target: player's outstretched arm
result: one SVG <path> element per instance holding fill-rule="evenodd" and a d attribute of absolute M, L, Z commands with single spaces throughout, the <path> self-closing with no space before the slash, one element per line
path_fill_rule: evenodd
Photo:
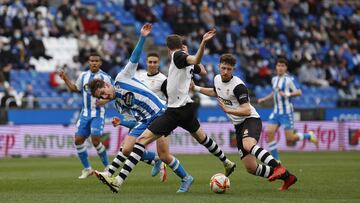
<path fill-rule="evenodd" d="M 152 25 L 150 23 L 145 23 L 141 29 L 141 35 L 137 44 L 131 55 L 130 60 L 133 63 L 138 63 L 139 59 L 140 59 L 141 53 L 142 52 L 145 41 L 145 38 L 150 34 L 152 29 Z"/>
<path fill-rule="evenodd" d="M 200 92 L 202 94 L 212 97 L 216 97 L 217 95 L 214 89 L 215 88 L 207 88 L 199 86 L 196 86 L 192 80 L 190 87 L 190 89 L 196 92 Z"/>
<path fill-rule="evenodd" d="M 272 99 L 274 95 L 274 94 L 273 90 L 270 94 L 264 97 L 257 100 L 257 103 L 260 104 Z"/>
<path fill-rule="evenodd" d="M 199 68 L 199 72 L 196 74 L 199 74 L 201 76 L 206 76 L 207 74 L 207 72 L 205 66 L 203 64 L 199 64 L 197 65 Z"/>
<path fill-rule="evenodd" d="M 60 70 L 58 73 L 61 79 L 63 79 L 65 83 L 69 89 L 69 90 L 73 92 L 77 92 L 80 91 L 75 84 L 71 81 L 67 75 L 64 70 Z"/>
<path fill-rule="evenodd" d="M 204 53 L 205 47 L 207 42 L 215 36 L 216 32 L 216 31 L 214 28 L 203 35 L 203 38 L 201 42 L 198 50 L 196 54 L 194 55 L 188 55 L 186 59 L 189 64 L 194 65 L 199 64 L 201 61 L 202 57 Z"/>
<path fill-rule="evenodd" d="M 139 61 L 143 47 L 145 42 L 145 38 L 149 35 L 152 29 L 152 25 L 148 23 L 147 23 L 142 27 L 141 31 L 141 35 L 137 44 L 132 53 L 129 61 L 125 67 L 117 76 L 115 80 L 120 80 L 121 77 L 130 78 L 134 76 L 137 68 L 137 64 Z"/>

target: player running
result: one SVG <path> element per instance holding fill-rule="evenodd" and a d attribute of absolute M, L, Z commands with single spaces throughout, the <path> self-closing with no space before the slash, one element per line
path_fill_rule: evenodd
<path fill-rule="evenodd" d="M 94 80 L 89 85 L 90 90 L 95 97 L 107 100 L 115 100 L 118 109 L 121 109 L 121 113 L 128 112 L 136 118 L 137 122 L 134 128 L 130 132 L 128 137 L 131 139 L 133 146 L 136 138 L 141 135 L 151 122 L 163 113 L 166 107 L 164 102 L 160 98 L 137 79 L 134 76 L 137 69 L 138 63 L 145 40 L 145 38 L 151 31 L 151 24 L 145 24 L 141 30 L 141 35 L 138 43 L 132 54 L 128 63 L 122 71 L 116 77 L 114 86 L 101 80 Z M 168 165 L 182 180 L 180 187 L 177 192 L 187 192 L 190 186 L 187 180 L 193 180 L 192 176 L 187 173 L 178 159 L 173 156 L 169 153 L 168 145 L 162 145 L 166 142 L 163 136 L 157 144 L 158 148 L 160 148 L 159 155 L 162 161 Z M 111 181 L 114 179 L 105 173 L 96 172 L 99 178 L 111 188 Z M 132 152 L 127 159 L 132 159 Z M 122 157 L 121 162 L 124 162 L 126 157 Z M 144 153 L 139 157 L 135 157 L 140 159 L 145 154 Z"/>
<path fill-rule="evenodd" d="M 269 118 L 267 128 L 268 142 L 269 148 L 273 156 L 280 162 L 279 154 L 277 148 L 277 143 L 275 139 L 275 133 L 282 124 L 285 130 L 285 134 L 287 142 L 295 144 L 298 141 L 304 140 L 308 140 L 318 146 L 318 141 L 312 130 L 307 133 L 294 132 L 294 123 L 293 106 L 291 102 L 291 97 L 300 96 L 302 94 L 301 90 L 297 88 L 292 78 L 286 73 L 287 69 L 287 62 L 285 58 L 278 58 L 276 65 L 277 76 L 272 78 L 272 92 L 265 97 L 258 99 L 258 103 L 260 104 L 272 99 L 274 99 L 274 109 Z"/>
<path fill-rule="evenodd" d="M 236 131 L 237 144 L 240 156 L 241 159 L 247 171 L 254 175 L 268 178 L 269 181 L 273 181 L 279 178 L 285 181 L 279 190 L 286 190 L 298 180 L 294 175 L 289 173 L 282 165 L 271 156 L 269 152 L 257 145 L 257 143 L 261 135 L 262 127 L 262 122 L 254 107 L 250 103 L 250 101 L 247 88 L 241 79 L 233 75 L 233 72 L 236 61 L 235 57 L 230 54 L 223 54 L 220 58 L 220 65 L 219 63 L 220 74 L 214 77 L 214 88 L 207 88 L 196 86 L 193 87 L 194 90 L 208 96 L 217 97 L 219 105 L 233 123 Z M 257 164 L 256 159 L 257 159 L 265 164 Z"/>
<path fill-rule="evenodd" d="M 65 82 L 65 83 L 72 92 L 81 92 L 83 98 L 82 107 L 79 119 L 76 124 L 77 128 L 77 132 L 75 134 L 75 146 L 80 160 L 84 168 L 78 178 L 80 179 L 84 179 L 93 174 L 93 170 L 88 159 L 87 147 L 85 140 L 90 136 L 93 145 L 96 149 L 99 156 L 104 166 L 107 167 L 109 163 L 106 150 L 104 145 L 100 142 L 100 138 L 104 127 L 104 121 L 105 111 L 104 107 L 95 106 L 96 100 L 91 94 L 88 87 L 88 83 L 93 80 L 96 79 L 102 80 L 110 84 L 112 83 L 111 77 L 100 69 L 102 62 L 100 55 L 93 53 L 90 55 L 88 60 L 89 70 L 81 73 L 77 79 L 76 83 L 73 83 L 66 74 L 64 70 L 60 70 L 59 75 Z"/>

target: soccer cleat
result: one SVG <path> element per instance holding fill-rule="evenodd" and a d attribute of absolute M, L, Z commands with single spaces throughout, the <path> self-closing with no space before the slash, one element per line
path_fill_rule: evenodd
<path fill-rule="evenodd" d="M 231 175 L 236 167 L 236 164 L 235 163 L 230 161 L 231 160 L 227 160 L 224 165 L 225 169 L 225 176 L 228 177 Z"/>
<path fill-rule="evenodd" d="M 118 183 L 117 182 L 116 177 L 114 177 L 108 176 L 106 172 L 101 172 L 95 171 L 95 173 L 97 177 L 101 182 L 102 180 L 102 183 L 107 185 L 110 189 L 112 192 L 117 193 L 118 193 L 118 189 L 119 190 L 121 185 Z"/>
<path fill-rule="evenodd" d="M 310 134 L 310 142 L 314 143 L 318 149 L 318 147 L 319 143 L 317 137 L 316 137 L 314 132 L 312 131 L 307 132 Z"/>
<path fill-rule="evenodd" d="M 94 173 L 94 170 L 90 168 L 86 169 L 83 169 L 81 175 L 77 178 L 81 179 L 84 179 L 90 176 Z"/>
<path fill-rule="evenodd" d="M 178 193 L 183 193 L 188 192 L 190 187 L 194 181 L 194 178 L 190 175 L 188 175 L 181 180 L 181 184 L 177 192 Z"/>
<path fill-rule="evenodd" d="M 163 164 L 164 163 L 160 160 L 156 160 L 158 161 L 155 161 L 155 163 L 152 169 L 151 174 L 152 177 L 157 176 L 155 175 L 159 174 L 160 171 Z"/>
<path fill-rule="evenodd" d="M 167 178 L 166 168 L 166 164 L 164 163 L 162 163 L 159 174 L 160 180 L 161 182 L 165 182 Z"/>
<path fill-rule="evenodd" d="M 284 174 L 285 176 L 286 170 L 285 166 L 284 168 L 280 163 L 278 166 L 274 168 L 274 170 L 273 174 L 269 177 L 268 178 L 269 181 L 271 182 L 283 176 Z"/>
<path fill-rule="evenodd" d="M 283 184 L 279 189 L 280 191 L 284 191 L 288 189 L 289 187 L 297 182 L 297 177 L 295 175 L 291 174 L 290 173 L 288 177 L 286 180 L 285 179 Z"/>

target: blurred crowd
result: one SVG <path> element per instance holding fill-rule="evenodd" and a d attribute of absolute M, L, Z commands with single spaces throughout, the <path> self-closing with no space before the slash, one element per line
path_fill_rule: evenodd
<path fill-rule="evenodd" d="M 109 2 L 123 6 L 127 11 L 131 11 L 137 21 L 144 22 L 167 21 L 171 26 L 174 33 L 183 35 L 191 53 L 197 49 L 203 33 L 214 27 L 218 30 L 216 38 L 209 43 L 206 51 L 206 55 L 216 55 L 228 52 L 236 54 L 243 74 L 250 87 L 258 85 L 265 86 L 270 84 L 271 77 L 274 73 L 274 67 L 277 57 L 284 56 L 289 60 L 289 70 L 302 84 L 325 87 L 330 86 L 338 88 L 341 97 L 351 97 L 360 85 L 360 15 L 360 1 L 342 0 L 327 1 L 305 0 L 234 0 L 230 1 L 208 0 L 109 0 Z M 31 57 L 49 59 L 42 41 L 42 37 L 74 37 L 78 39 L 79 54 L 64 67 L 73 70 L 73 79 L 81 71 L 85 69 L 87 57 L 90 52 L 97 51 L 104 57 L 103 70 L 114 76 L 129 56 L 133 43 L 126 34 L 121 22 L 110 13 L 98 14 L 95 8 L 83 5 L 80 0 L 49 1 L 45 0 L 0 0 L 0 90 L 13 91 L 7 81 L 11 80 L 9 72 L 13 69 L 33 69 L 29 62 Z M 212 63 L 207 66 L 209 74 L 207 78 L 199 79 L 204 83 L 210 84 L 216 71 L 216 64 Z M 57 76 L 52 74 L 50 83 L 55 88 L 64 89 L 63 85 Z M 162 18 L 158 19 L 154 13 L 153 7 L 160 5 L 162 9 Z"/>

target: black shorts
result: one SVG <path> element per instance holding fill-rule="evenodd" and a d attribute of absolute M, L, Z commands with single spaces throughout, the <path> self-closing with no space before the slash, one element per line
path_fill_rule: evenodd
<path fill-rule="evenodd" d="M 191 133 L 195 132 L 200 128 L 200 124 L 196 116 L 196 106 L 192 103 L 187 103 L 186 105 L 181 107 L 175 108 L 167 108 L 163 115 L 160 116 L 153 121 L 148 128 L 151 132 L 157 135 L 164 135 L 166 136 L 170 134 L 173 130 L 179 126 Z"/>
<path fill-rule="evenodd" d="M 247 155 L 250 153 L 244 149 L 242 140 L 247 137 L 251 137 L 259 141 L 262 129 L 262 122 L 260 118 L 246 118 L 242 123 L 235 125 L 236 135 L 237 141 L 237 145 L 241 159 Z"/>

